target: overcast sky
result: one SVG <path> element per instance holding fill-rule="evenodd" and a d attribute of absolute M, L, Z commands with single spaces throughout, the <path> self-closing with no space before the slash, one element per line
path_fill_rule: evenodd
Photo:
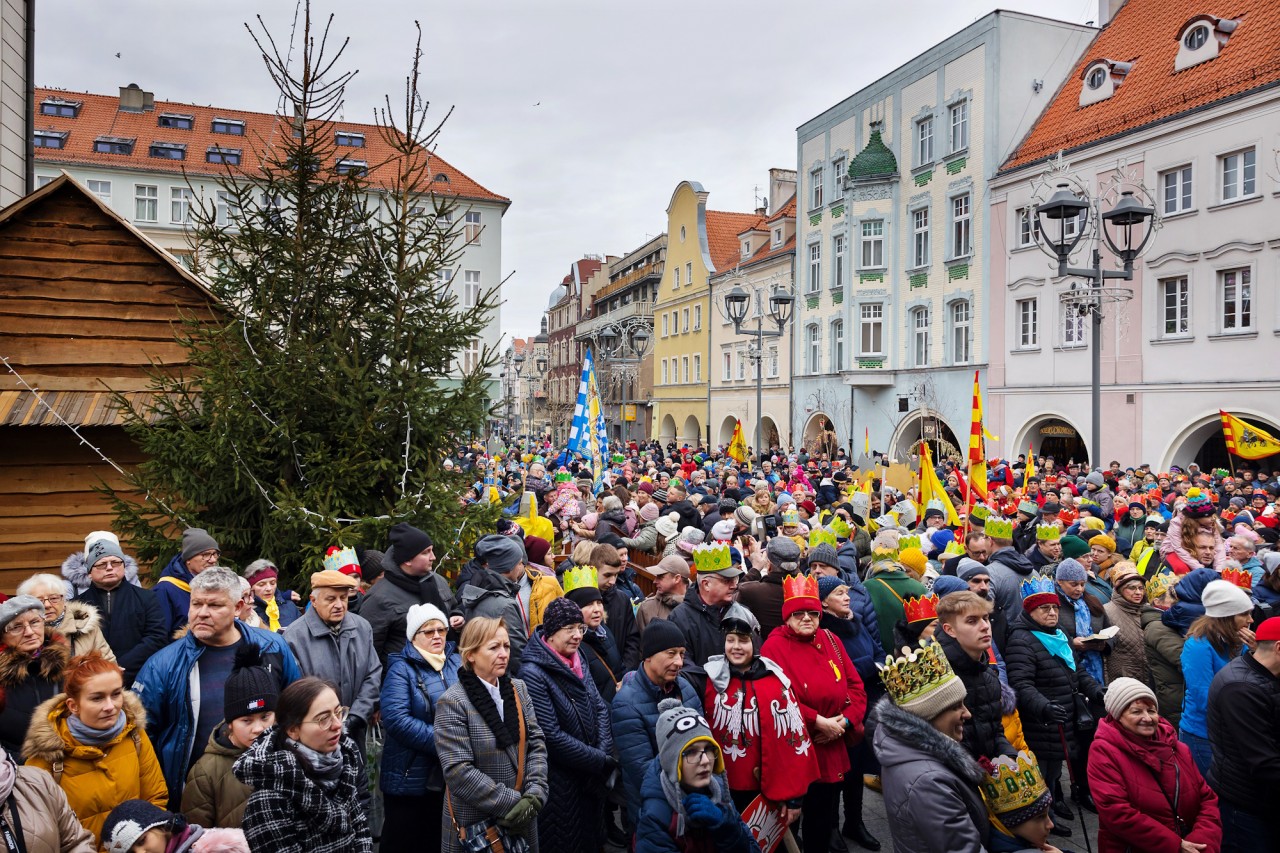
<path fill-rule="evenodd" d="M 345 119 L 368 122 L 386 92 L 396 104 L 411 55 L 415 17 L 424 25 L 426 51 L 424 92 L 436 109 L 456 108 L 440 139 L 440 155 L 483 185 L 513 200 L 503 223 L 503 270 L 511 274 L 502 313 L 503 332 L 521 337 L 536 333 L 549 292 L 582 254 L 624 254 L 665 229 L 665 208 L 676 185 L 685 178 L 703 183 L 713 209 L 746 211 L 753 207 L 753 187 L 765 187 L 769 167 L 795 168 L 796 127 L 992 10 L 994 0 L 890 0 L 886 2 L 659 0 L 625 4 L 611 0 L 418 0 L 367 0 L 357 3 L 316 0 L 313 17 L 337 14 L 332 31 L 351 38 L 341 66 L 360 71 L 347 90 Z M 215 4 L 153 0 L 43 0 L 36 4 L 36 84 L 109 94 L 132 81 L 165 100 L 274 112 L 277 96 L 243 24 L 260 13 L 278 41 L 288 41 L 295 4 L 286 0 L 223 0 Z M 1000 6 L 1081 23 L 1096 19 L 1098 0 L 1010 0 Z"/>

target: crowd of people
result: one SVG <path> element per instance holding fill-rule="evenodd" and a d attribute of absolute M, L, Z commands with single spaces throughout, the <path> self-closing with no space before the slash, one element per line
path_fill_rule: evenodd
<path fill-rule="evenodd" d="M 0 828 L 9 850 L 114 853 L 380 851 L 755 851 L 784 841 L 799 851 L 1056 851 L 1054 838 L 1084 839 L 1083 811 L 1096 813 L 1099 851 L 1280 851 L 1280 828 L 1269 808 L 1280 791 L 1279 472 L 1088 467 L 1046 459 L 992 460 L 986 483 L 969 483 L 957 459 L 941 459 L 935 471 L 948 496 L 921 504 L 838 454 L 772 451 L 753 459 L 656 443 L 626 447 L 600 470 L 526 449 L 461 448 L 443 462 L 440 474 L 474 484 L 460 500 L 500 502 L 506 508 L 463 563 L 438 572 L 432 536 L 405 521 L 369 547 L 334 547 L 293 592 L 266 555 L 233 572 L 211 533 L 192 527 L 150 585 L 114 534 L 92 531 L 58 574 L 34 574 L 0 605 Z M 864 817 L 866 790 L 881 791 L 891 839 L 876 838 Z"/>

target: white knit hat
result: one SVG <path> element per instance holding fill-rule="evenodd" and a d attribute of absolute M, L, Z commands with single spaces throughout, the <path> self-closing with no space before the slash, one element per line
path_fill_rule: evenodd
<path fill-rule="evenodd" d="M 449 625 L 448 618 L 437 606 L 427 603 L 411 606 L 406 615 L 406 637 L 411 644 L 415 636 L 422 625 L 431 620 L 439 621 L 447 629 Z"/>
<path fill-rule="evenodd" d="M 1206 615 L 1213 617 L 1227 617 L 1252 612 L 1253 604 L 1250 596 L 1239 587 L 1225 580 L 1212 580 L 1202 590 L 1201 601 L 1205 608 Z"/>

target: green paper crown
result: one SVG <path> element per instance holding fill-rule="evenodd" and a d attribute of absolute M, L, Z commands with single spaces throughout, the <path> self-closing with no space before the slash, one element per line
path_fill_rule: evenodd
<path fill-rule="evenodd" d="M 1037 541 L 1058 541 L 1061 537 L 1061 532 L 1058 526 L 1054 524 L 1038 524 L 1036 530 L 1036 537 Z"/>
<path fill-rule="evenodd" d="M 1003 539 L 1011 539 L 1013 532 L 1013 526 L 1010 521 L 994 517 L 988 517 L 984 527 L 985 532 L 988 537 Z"/>
<path fill-rule="evenodd" d="M 563 577 L 563 588 L 566 593 L 574 589 L 588 587 L 598 587 L 598 576 L 597 569 L 592 566 L 574 566 L 565 571 Z"/>
<path fill-rule="evenodd" d="M 899 551 L 911 548 L 921 549 L 922 541 L 920 535 L 904 535 L 899 538 Z"/>
<path fill-rule="evenodd" d="M 835 547 L 837 543 L 836 535 L 833 531 L 819 527 L 811 531 L 809 537 L 808 544 L 810 548 L 825 543 Z"/>
<path fill-rule="evenodd" d="M 848 539 L 851 532 L 849 523 L 839 516 L 836 516 L 830 521 L 829 528 L 838 539 Z"/>
<path fill-rule="evenodd" d="M 705 543 L 697 545 L 693 550 L 694 566 L 696 573 L 714 573 L 732 568 L 732 559 L 729 545 L 723 543 Z"/>
<path fill-rule="evenodd" d="M 982 504 L 976 504 L 971 509 L 970 514 L 970 518 L 975 520 L 984 521 L 989 517 L 990 513 L 989 508 Z"/>

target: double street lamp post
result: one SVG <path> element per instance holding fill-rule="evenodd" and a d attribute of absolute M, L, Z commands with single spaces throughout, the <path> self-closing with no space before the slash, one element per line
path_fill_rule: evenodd
<path fill-rule="evenodd" d="M 611 381 L 617 381 L 622 391 L 622 399 L 619 404 L 619 414 L 621 419 L 624 445 L 629 442 L 629 422 L 626 417 L 626 406 L 633 403 L 638 406 L 640 400 L 633 400 L 634 383 L 639 374 L 639 366 L 647 353 L 652 335 L 644 324 L 623 325 L 607 325 L 596 334 L 597 350 L 604 358 L 609 368 Z"/>
<path fill-rule="evenodd" d="M 790 321 L 795 299 L 791 293 L 779 287 L 773 289 L 768 300 L 769 316 L 777 329 L 764 329 L 764 322 L 763 291 L 757 288 L 753 294 L 738 284 L 724 296 L 725 310 L 734 326 L 735 335 L 752 337 L 756 341 L 748 347 L 747 354 L 755 366 L 757 407 L 754 450 L 758 458 L 762 452 L 762 390 L 764 343 L 765 338 L 782 338 Z M 757 304 L 755 330 L 743 330 L 742 325 L 746 321 L 753 297 Z"/>

